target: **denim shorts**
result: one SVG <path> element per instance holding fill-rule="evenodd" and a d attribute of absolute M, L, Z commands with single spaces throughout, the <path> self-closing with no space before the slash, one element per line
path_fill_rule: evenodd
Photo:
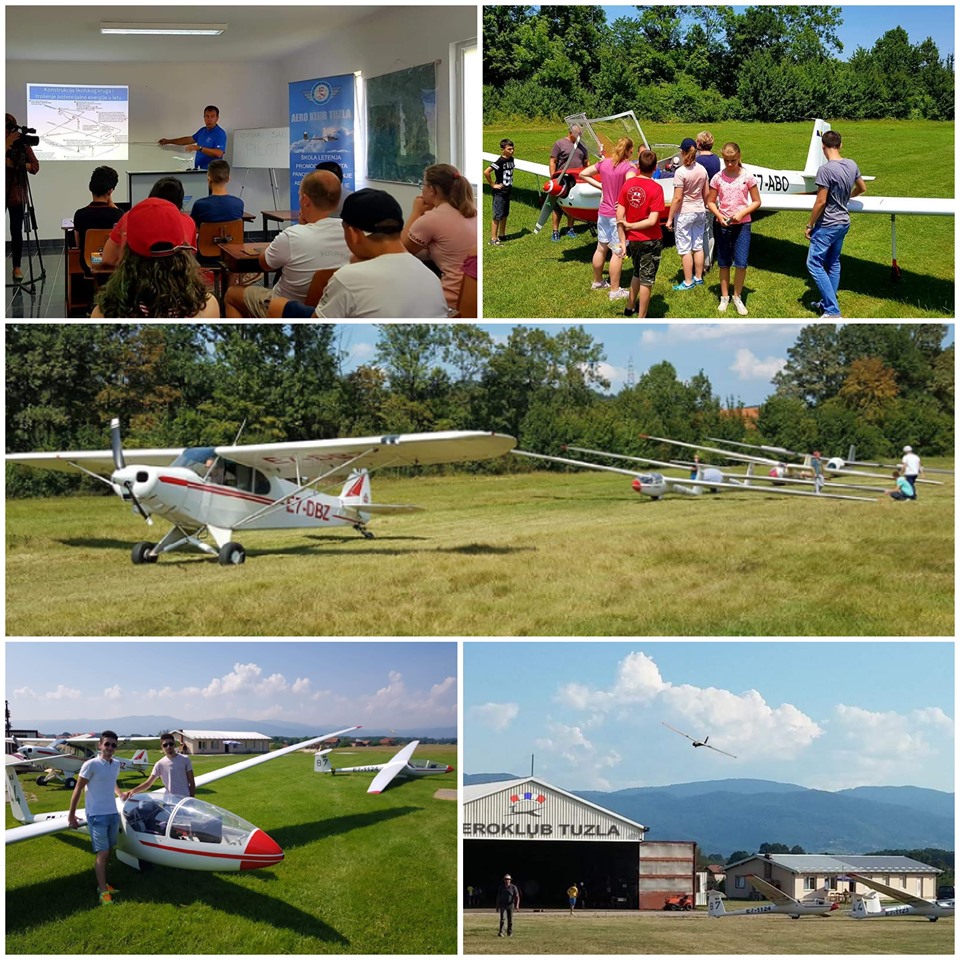
<path fill-rule="evenodd" d="M 112 814 L 93 816 L 87 816 L 88 829 L 92 842 L 93 849 L 95 853 L 107 850 L 116 846 L 120 820 L 120 814 Z"/>
<path fill-rule="evenodd" d="M 493 212 L 492 219 L 496 222 L 500 222 L 508 218 L 510 207 L 510 189 L 505 188 L 498 191 L 493 191 Z"/>
<path fill-rule="evenodd" d="M 751 230 L 751 223 L 734 224 L 729 226 L 724 226 L 717 222 L 714 227 L 716 264 L 720 267 L 727 268 L 731 266 L 740 269 L 745 269 L 747 265 L 750 244 Z"/>

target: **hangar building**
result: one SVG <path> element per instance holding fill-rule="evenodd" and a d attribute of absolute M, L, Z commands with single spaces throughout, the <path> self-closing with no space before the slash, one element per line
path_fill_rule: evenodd
<path fill-rule="evenodd" d="M 226 731 L 185 729 L 173 732 L 180 735 L 181 743 L 191 754 L 256 753 L 268 753 L 272 738 L 257 732 L 245 731 Z"/>
<path fill-rule="evenodd" d="M 477 906 L 493 906 L 496 889 L 505 873 L 510 873 L 522 892 L 522 907 L 561 907 L 566 905 L 566 889 L 572 882 L 585 889 L 582 906 L 600 909 L 662 909 L 665 898 L 680 893 L 692 894 L 697 890 L 695 872 L 696 846 L 693 842 L 647 841 L 643 838 L 648 828 L 535 777 L 466 786 L 463 791 L 462 828 L 465 884 L 483 889 Z"/>

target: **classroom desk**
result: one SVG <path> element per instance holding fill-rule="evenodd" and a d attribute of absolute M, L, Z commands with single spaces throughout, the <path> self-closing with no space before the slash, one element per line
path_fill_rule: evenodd
<path fill-rule="evenodd" d="M 263 232 L 266 236 L 268 228 L 267 225 L 268 221 L 275 221 L 279 224 L 287 221 L 292 222 L 297 222 L 298 218 L 298 214 L 291 210 L 273 210 L 271 211 L 261 211 Z M 279 226 L 277 232 L 280 233 Z"/>
<path fill-rule="evenodd" d="M 223 295 L 224 299 L 229 286 L 231 273 L 255 273 L 261 271 L 259 255 L 270 245 L 264 241 L 259 243 L 225 244 L 221 245 L 221 259 L 226 269 L 226 274 L 223 287 Z M 265 286 L 267 279 L 267 274 L 265 271 L 264 276 Z"/>

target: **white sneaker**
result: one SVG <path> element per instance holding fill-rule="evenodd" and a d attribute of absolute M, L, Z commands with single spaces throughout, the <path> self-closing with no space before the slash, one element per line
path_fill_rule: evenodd
<path fill-rule="evenodd" d="M 725 296 L 720 298 L 718 306 L 718 312 L 726 312 L 730 300 L 729 296 Z"/>
<path fill-rule="evenodd" d="M 629 298 L 629 290 L 622 288 L 618 288 L 615 290 L 611 290 L 608 296 L 611 301 Z"/>
<path fill-rule="evenodd" d="M 595 290 L 608 289 L 610 286 L 609 281 L 604 280 L 597 282 L 593 282 L 591 285 L 591 289 Z"/>
<path fill-rule="evenodd" d="M 739 315 L 744 316 L 748 315 L 748 310 L 739 296 L 733 295 L 732 301 Z"/>

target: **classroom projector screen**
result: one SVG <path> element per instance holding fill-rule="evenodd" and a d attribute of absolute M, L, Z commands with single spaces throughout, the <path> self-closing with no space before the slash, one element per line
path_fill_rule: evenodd
<path fill-rule="evenodd" d="M 41 144 L 33 149 L 39 161 L 124 161 L 128 159 L 128 86 L 107 86 L 27 83 L 27 127 L 35 128 Z"/>

